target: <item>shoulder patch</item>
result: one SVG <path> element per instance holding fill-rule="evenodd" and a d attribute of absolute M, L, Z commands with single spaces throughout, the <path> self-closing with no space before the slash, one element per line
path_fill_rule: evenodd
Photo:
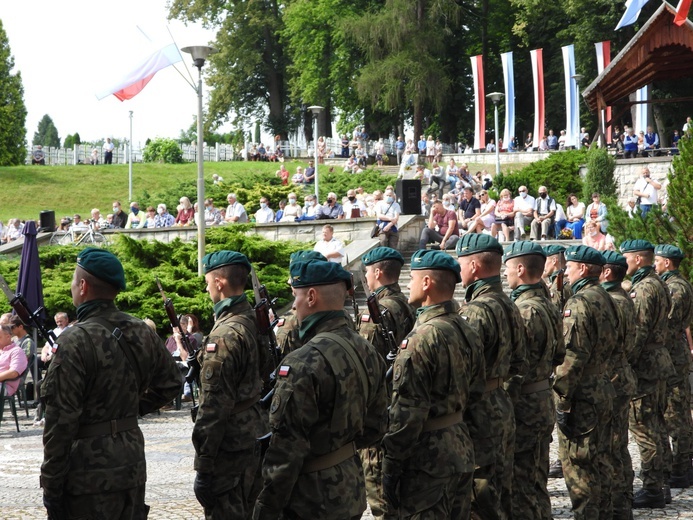
<path fill-rule="evenodd" d="M 270 408 L 270 413 L 275 413 L 279 408 L 281 404 L 281 395 L 279 394 L 275 394 Z"/>
<path fill-rule="evenodd" d="M 401 349 L 407 349 L 408 339 L 404 339 L 406 340 L 403 340 L 400 346 Z"/>
<path fill-rule="evenodd" d="M 206 346 L 206 352 L 215 352 L 217 351 L 217 347 L 216 343 L 208 343 Z"/>
<path fill-rule="evenodd" d="M 571 310 L 569 309 L 564 310 L 564 314 L 563 312 L 564 317 L 570 317 L 571 315 Z"/>
<path fill-rule="evenodd" d="M 286 320 L 284 318 L 280 318 L 277 323 L 277 327 L 282 327 L 284 325 Z"/>
<path fill-rule="evenodd" d="M 630 297 L 633 299 L 637 298 L 636 297 L 636 293 L 637 292 L 633 291 L 630 293 Z"/>
<path fill-rule="evenodd" d="M 370 315 L 368 314 L 363 314 L 361 318 L 361 322 L 365 323 L 370 322 Z"/>
<path fill-rule="evenodd" d="M 395 366 L 393 378 L 394 381 L 398 381 L 401 376 L 402 370 L 402 368 L 400 364 L 398 364 Z"/>
<path fill-rule="evenodd" d="M 283 377 L 289 376 L 288 375 L 290 371 L 290 366 L 286 365 L 281 365 L 278 371 L 278 376 Z"/>

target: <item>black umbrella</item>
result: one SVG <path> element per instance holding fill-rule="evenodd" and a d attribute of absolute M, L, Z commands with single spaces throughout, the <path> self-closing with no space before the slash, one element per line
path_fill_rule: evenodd
<path fill-rule="evenodd" d="M 22 233 L 24 236 L 16 294 L 21 294 L 24 298 L 30 311 L 34 312 L 39 308 L 39 313 L 35 316 L 42 324 L 46 317 L 45 309 L 43 307 L 43 293 L 40 264 L 36 238 L 37 232 L 35 222 L 30 220 L 25 223 Z M 33 341 L 34 368 L 31 374 L 34 378 L 35 398 L 38 399 L 38 377 L 37 332 L 34 328 Z"/>

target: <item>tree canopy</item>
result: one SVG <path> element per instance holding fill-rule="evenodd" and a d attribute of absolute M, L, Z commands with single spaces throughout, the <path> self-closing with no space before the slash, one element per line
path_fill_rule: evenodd
<path fill-rule="evenodd" d="M 14 58 L 11 53 L 9 42 L 1 20 L 0 21 L 0 166 L 8 166 L 24 164 L 26 157 L 26 149 L 25 130 L 27 112 L 23 97 L 24 91 L 20 72 L 13 72 L 14 66 Z"/>
<path fill-rule="evenodd" d="M 58 148 L 60 147 L 60 138 L 58 134 L 58 131 L 49 115 L 45 114 L 38 124 L 38 130 L 34 134 L 32 142 L 33 145 L 39 145 Z"/>

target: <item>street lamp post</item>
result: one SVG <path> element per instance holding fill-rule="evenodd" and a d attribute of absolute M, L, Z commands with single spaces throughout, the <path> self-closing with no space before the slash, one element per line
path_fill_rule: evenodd
<path fill-rule="evenodd" d="M 576 142 L 576 148 L 578 151 L 581 147 L 580 122 L 580 112 L 579 103 L 580 105 L 579 96 L 579 83 L 584 76 L 580 74 L 576 74 L 570 77 L 575 80 L 576 88 L 576 119 L 577 123 Z"/>
<path fill-rule="evenodd" d="M 313 126 L 314 148 L 314 164 L 315 172 L 314 176 L 315 194 L 319 204 L 318 174 L 318 144 L 317 146 L 318 138 L 318 116 L 323 111 L 323 107 L 315 105 L 307 108 L 313 113 Z"/>
<path fill-rule="evenodd" d="M 500 150 L 499 141 L 499 132 L 498 128 L 499 124 L 499 114 L 498 107 L 499 103 L 503 96 L 503 94 L 499 92 L 494 92 L 487 95 L 486 97 L 490 99 L 494 103 L 495 133 L 495 142 L 496 164 L 496 175 L 500 174 L 500 158 L 499 154 Z"/>
<path fill-rule="evenodd" d="M 194 66 L 198 68 L 198 85 L 196 90 L 198 98 L 197 137 L 198 137 L 197 148 L 198 174 L 197 180 L 198 204 L 197 226 L 198 232 L 198 276 L 204 275 L 202 258 L 203 260 L 205 249 L 205 229 L 204 206 L 205 193 L 204 180 L 203 149 L 203 115 L 202 92 L 202 75 L 201 71 L 207 57 L 217 51 L 214 48 L 206 46 L 190 46 L 180 49 L 184 52 L 191 54 Z"/>
<path fill-rule="evenodd" d="M 129 175 L 129 202 L 131 203 L 133 200 L 133 196 L 132 192 L 133 188 L 133 177 L 132 154 L 133 132 L 132 130 L 133 126 L 133 111 L 129 111 L 130 127 L 130 137 L 128 145 L 128 153 Z"/>

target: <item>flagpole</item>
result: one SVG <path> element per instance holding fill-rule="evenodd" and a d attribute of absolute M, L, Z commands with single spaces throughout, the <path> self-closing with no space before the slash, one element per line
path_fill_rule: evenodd
<path fill-rule="evenodd" d="M 133 175 L 132 154 L 133 132 L 133 111 L 129 111 L 130 127 L 130 137 L 128 145 L 128 152 L 129 174 L 129 202 L 131 203 L 133 200 Z"/>

